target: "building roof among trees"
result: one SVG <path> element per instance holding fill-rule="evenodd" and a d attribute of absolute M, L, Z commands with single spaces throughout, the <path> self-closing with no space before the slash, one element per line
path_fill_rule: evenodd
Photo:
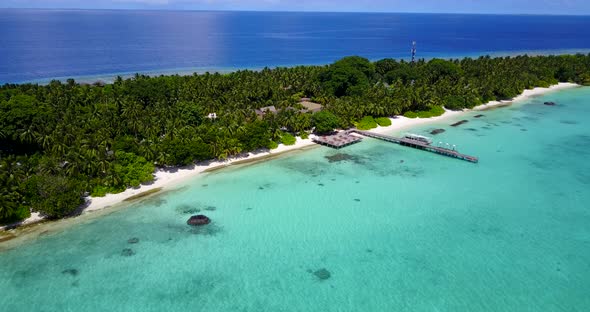
<path fill-rule="evenodd" d="M 275 106 L 268 106 L 266 107 L 262 107 L 258 109 L 255 110 L 256 114 L 260 116 L 264 115 L 264 114 L 269 112 L 275 114 L 277 113 L 277 108 L 276 110 Z"/>
<path fill-rule="evenodd" d="M 324 107 L 320 104 L 309 101 L 301 101 L 300 103 L 305 109 L 301 111 L 312 112 L 317 112 L 322 110 L 323 108 Z"/>

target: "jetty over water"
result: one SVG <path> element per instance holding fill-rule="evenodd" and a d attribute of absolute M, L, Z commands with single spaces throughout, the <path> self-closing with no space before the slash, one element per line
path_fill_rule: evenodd
<path fill-rule="evenodd" d="M 478 158 L 473 156 L 462 154 L 453 149 L 450 149 L 442 147 L 433 146 L 429 143 L 407 137 L 401 138 L 365 131 L 355 129 L 352 129 L 345 132 L 348 133 L 355 133 L 360 135 L 377 139 L 389 142 L 430 152 L 438 154 L 445 156 L 459 159 L 467 161 L 474 163 L 478 163 Z"/>
<path fill-rule="evenodd" d="M 474 163 L 479 162 L 477 157 L 459 153 L 459 152 L 454 149 L 436 146 L 432 146 L 429 140 L 425 140 L 420 136 L 408 136 L 401 138 L 355 129 L 352 129 L 332 135 L 313 137 L 315 143 L 338 149 L 360 142 L 363 138 L 351 134 L 357 134 L 363 136 L 377 139 L 397 144 L 430 152 L 445 156 L 467 161 Z"/>

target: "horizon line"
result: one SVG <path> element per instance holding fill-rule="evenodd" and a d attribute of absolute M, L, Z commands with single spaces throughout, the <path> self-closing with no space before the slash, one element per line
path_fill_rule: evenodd
<path fill-rule="evenodd" d="M 0 7 L 0 10 L 36 10 L 59 11 L 139 11 L 162 12 L 212 12 L 261 13 L 323 13 L 346 14 L 413 14 L 436 15 L 481 15 L 504 16 L 565 16 L 590 17 L 590 13 L 584 14 L 578 14 L 560 13 L 556 14 L 546 13 L 504 13 L 498 12 L 494 13 L 472 12 L 426 12 L 404 11 L 325 11 L 285 10 L 237 10 L 215 9 L 178 9 L 156 8 L 69 8 L 42 8 L 44 7 L 32 8 Z"/>

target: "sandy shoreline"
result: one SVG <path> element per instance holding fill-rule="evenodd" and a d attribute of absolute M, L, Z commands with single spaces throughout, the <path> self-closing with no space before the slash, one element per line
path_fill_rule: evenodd
<path fill-rule="evenodd" d="M 213 161 L 209 162 L 199 163 L 193 166 L 169 169 L 157 169 L 155 173 L 155 180 L 150 184 L 141 186 L 137 188 L 128 189 L 122 193 L 114 194 L 108 194 L 103 197 L 88 197 L 90 204 L 84 209 L 84 213 L 98 210 L 113 206 L 132 196 L 140 194 L 151 190 L 160 188 L 163 190 L 167 190 L 176 186 L 182 182 L 199 174 L 216 169 L 223 168 L 228 166 L 256 160 L 271 156 L 276 155 L 314 145 L 312 141 L 313 135 L 306 139 L 302 139 L 298 137 L 296 143 L 290 146 L 282 145 L 275 149 L 268 151 L 249 153 L 245 156 L 231 157 L 225 160 Z"/>
<path fill-rule="evenodd" d="M 129 189 L 117 194 L 108 194 L 103 197 L 87 197 L 88 206 L 83 209 L 84 213 L 100 210 L 124 203 L 125 199 L 140 195 L 145 192 L 171 189 L 183 182 L 204 172 L 237 164 L 258 160 L 315 145 L 312 141 L 313 135 L 306 139 L 297 138 L 297 143 L 291 146 L 280 145 L 277 149 L 246 154 L 247 156 L 234 157 L 221 161 L 213 161 L 201 163 L 188 167 L 168 169 L 159 169 L 154 173 L 155 178 L 151 184 Z M 391 118 L 392 126 L 375 128 L 369 131 L 381 133 L 388 133 L 461 115 L 470 110 L 456 111 L 446 110 L 442 116 L 427 118 L 408 118 L 401 116 Z M 530 90 L 526 90 L 520 95 L 510 101 L 495 101 L 475 107 L 475 111 L 490 109 L 496 107 L 505 106 L 515 102 L 521 101 L 550 92 L 579 86 L 577 84 L 567 83 L 560 83 L 548 88 L 537 88 Z M 45 219 L 37 213 L 33 213 L 29 218 L 17 224 L 0 227 L 0 231 L 17 226 L 32 224 Z"/>

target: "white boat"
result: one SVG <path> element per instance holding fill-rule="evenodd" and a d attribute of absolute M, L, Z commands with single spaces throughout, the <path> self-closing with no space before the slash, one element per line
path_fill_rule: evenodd
<path fill-rule="evenodd" d="M 404 138 L 422 142 L 430 145 L 433 142 L 431 138 L 425 136 L 409 133 L 408 133 L 404 135 Z"/>

